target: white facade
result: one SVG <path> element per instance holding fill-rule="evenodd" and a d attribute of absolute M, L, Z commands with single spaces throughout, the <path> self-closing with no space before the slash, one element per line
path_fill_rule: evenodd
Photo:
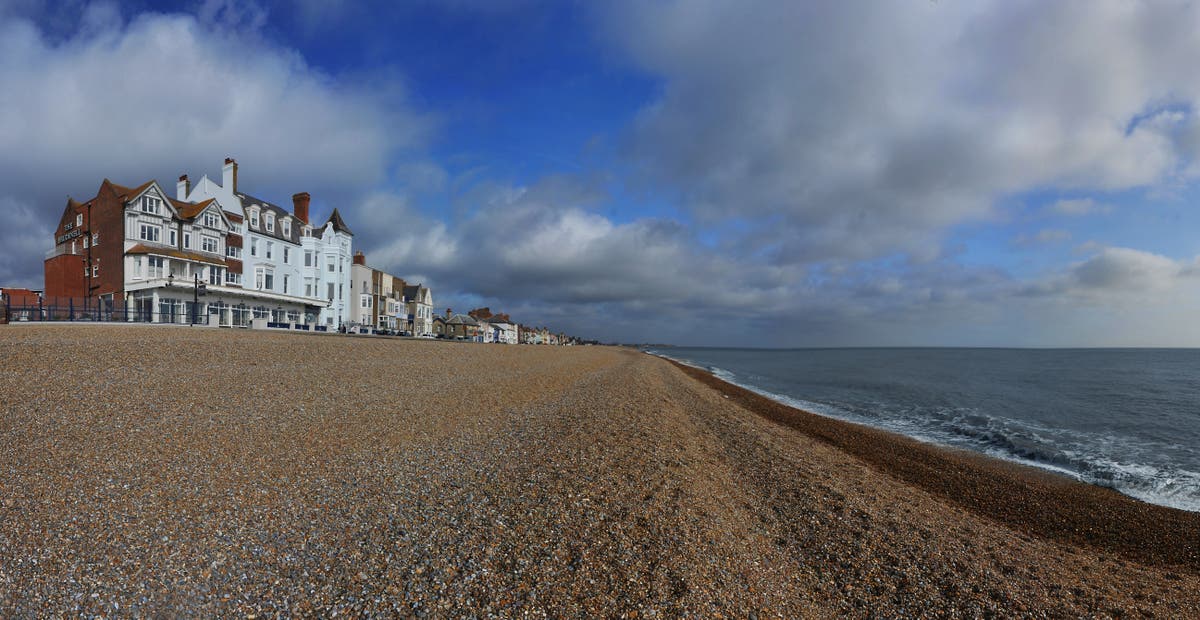
<path fill-rule="evenodd" d="M 270 309 L 270 318 L 281 323 L 298 313 L 300 322 L 321 325 L 334 330 L 344 321 L 349 297 L 348 285 L 351 236 L 348 230 L 336 231 L 330 222 L 317 230 L 302 219 L 274 204 L 237 190 L 237 163 L 226 159 L 220 185 L 205 176 L 191 188 L 183 177 L 176 188 L 179 199 L 195 202 L 213 198 L 223 210 L 242 216 L 242 221 L 233 232 L 242 235 L 242 248 L 228 250 L 230 257 L 242 261 L 243 267 L 240 284 L 243 289 L 257 293 L 265 300 L 275 302 L 276 306 Z"/>
<path fill-rule="evenodd" d="M 283 322 L 298 322 L 306 305 L 286 296 L 252 292 L 232 283 L 226 260 L 229 251 L 227 234 L 237 234 L 237 225 L 216 200 L 203 204 L 186 204 L 169 200 L 158 183 L 151 183 L 126 203 L 124 217 L 124 287 L 127 311 L 132 320 L 180 323 L 197 323 L 215 326 L 249 326 L 252 318 L 258 317 Z M 207 293 L 200 297 L 197 284 L 205 284 Z"/>
<path fill-rule="evenodd" d="M 329 305 L 322 309 L 317 319 L 319 324 L 335 329 L 354 320 L 351 316 L 352 307 L 351 286 L 352 235 L 348 231 L 338 230 L 330 220 L 324 226 L 311 230 L 311 234 L 302 237 L 301 277 L 304 295 L 325 299 Z"/>
<path fill-rule="evenodd" d="M 517 326 L 509 323 L 496 323 L 494 322 L 490 324 L 494 333 L 493 339 L 496 342 L 507 344 L 518 344 L 518 333 Z"/>

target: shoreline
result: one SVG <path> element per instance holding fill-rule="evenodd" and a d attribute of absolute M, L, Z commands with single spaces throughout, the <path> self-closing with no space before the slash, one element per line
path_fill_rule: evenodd
<path fill-rule="evenodd" d="M 806 411 L 782 403 L 722 379 L 708 371 L 659 355 L 655 355 L 744 409 L 770 421 L 795 430 L 866 462 L 870 467 L 923 490 L 974 513 L 1035 537 L 1110 553 L 1151 566 L 1183 569 L 1200 575 L 1200 514 L 1141 501 L 1112 489 L 1086 483 L 1063 474 L 970 451 L 920 441 L 907 436 Z"/>

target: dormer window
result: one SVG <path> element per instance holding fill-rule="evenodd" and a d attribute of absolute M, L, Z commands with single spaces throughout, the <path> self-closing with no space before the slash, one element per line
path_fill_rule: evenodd
<path fill-rule="evenodd" d="M 266 231 L 272 234 L 274 231 L 275 218 L 273 214 L 269 213 L 265 217 Z"/>
<path fill-rule="evenodd" d="M 210 212 L 206 212 L 204 216 L 204 226 L 211 228 L 218 228 L 219 226 L 218 219 L 216 215 Z"/>
<path fill-rule="evenodd" d="M 259 215 L 257 209 L 249 211 L 250 221 L 250 227 L 257 229 L 259 226 Z"/>
<path fill-rule="evenodd" d="M 282 220 L 282 232 L 284 236 L 291 237 L 291 222 L 290 218 L 286 218 Z"/>
<path fill-rule="evenodd" d="M 159 215 L 161 207 L 161 199 L 149 196 L 143 196 L 141 200 L 141 211 L 146 213 Z"/>

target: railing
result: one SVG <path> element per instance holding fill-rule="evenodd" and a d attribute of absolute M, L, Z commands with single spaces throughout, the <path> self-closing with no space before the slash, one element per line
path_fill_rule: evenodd
<path fill-rule="evenodd" d="M 8 299 L 0 300 L 0 322 L 48 321 L 169 323 L 174 324 L 207 323 L 208 319 L 207 315 L 197 312 L 194 318 L 184 312 L 174 311 L 167 313 L 156 312 L 148 304 L 133 304 L 128 307 L 116 305 L 108 301 L 96 298 L 54 297 L 44 297 L 39 299 L 37 304 L 27 302 L 18 304 L 10 303 Z"/>

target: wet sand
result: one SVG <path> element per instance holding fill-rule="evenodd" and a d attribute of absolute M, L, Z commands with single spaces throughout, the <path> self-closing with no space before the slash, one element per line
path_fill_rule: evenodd
<path fill-rule="evenodd" d="M 1032 470 L 948 451 L 797 412 L 660 359 L 625 349 L 511 346 L 145 327 L 0 326 L 0 615 L 321 615 L 626 617 L 1043 616 L 1121 616 L 1195 617 L 1200 614 L 1197 515 L 1152 506 Z"/>

